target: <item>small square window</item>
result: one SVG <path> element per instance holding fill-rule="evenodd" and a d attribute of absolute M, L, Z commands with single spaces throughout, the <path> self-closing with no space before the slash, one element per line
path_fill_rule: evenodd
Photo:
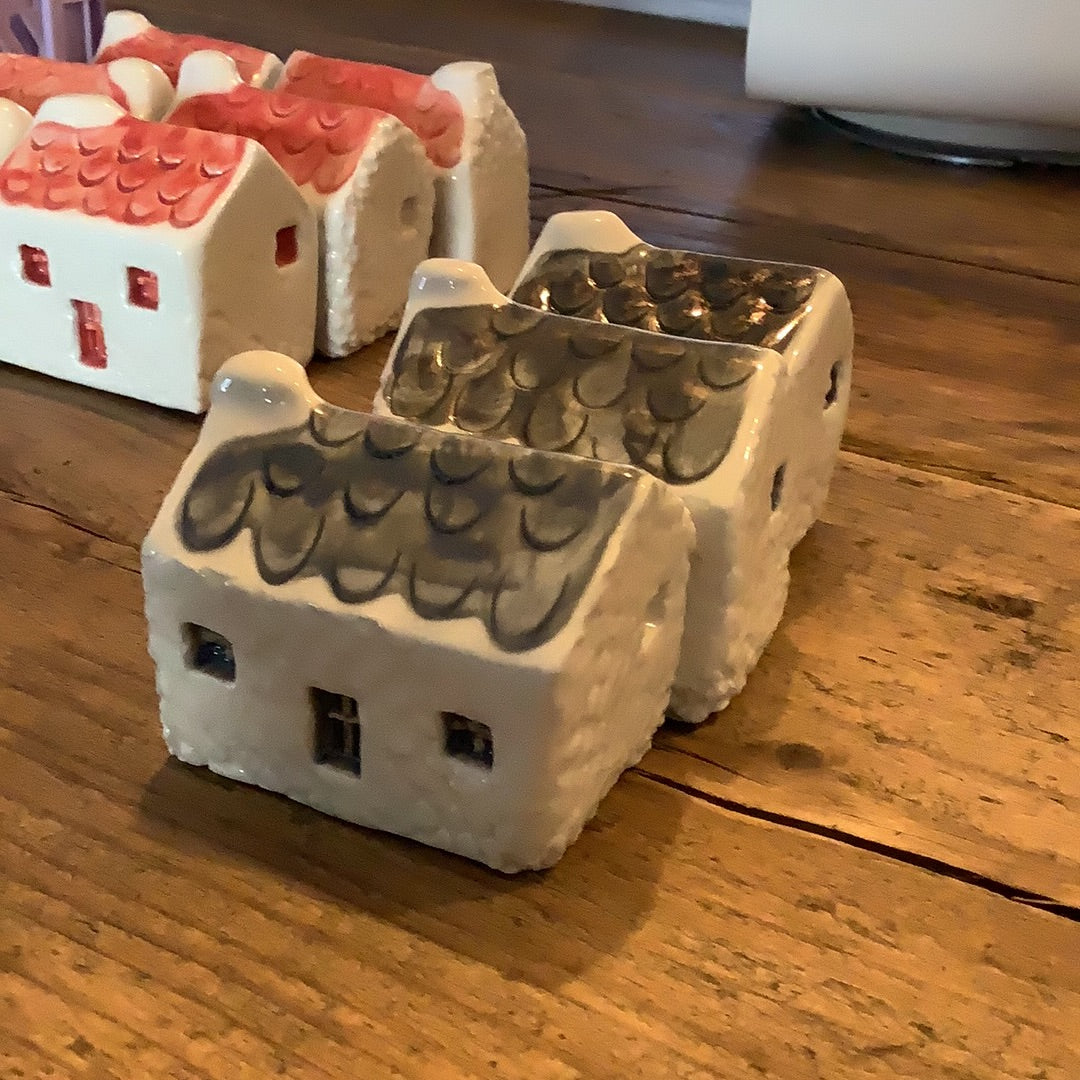
<path fill-rule="evenodd" d="M 275 259 L 277 267 L 283 267 L 296 262 L 298 258 L 298 247 L 297 226 L 293 225 L 279 229 L 276 234 L 276 244 Z"/>
<path fill-rule="evenodd" d="M 22 263 L 22 271 L 24 279 L 28 282 L 41 286 L 51 286 L 51 279 L 48 256 L 44 249 L 28 245 L 21 245 L 19 249 Z"/>
<path fill-rule="evenodd" d="M 200 625 L 189 623 L 184 626 L 183 632 L 187 647 L 187 666 L 225 682 L 234 682 L 236 675 L 235 659 L 232 644 L 223 636 Z"/>
<path fill-rule="evenodd" d="M 127 267 L 128 285 L 128 300 L 131 305 L 151 310 L 157 310 L 159 303 L 159 286 L 157 274 L 151 271 L 135 267 Z"/>
<path fill-rule="evenodd" d="M 329 764 L 361 775 L 361 730 L 356 699 L 317 688 L 311 688 L 310 695 L 315 721 L 315 760 L 320 763 Z"/>
<path fill-rule="evenodd" d="M 445 751 L 449 756 L 472 763 L 489 770 L 493 767 L 493 744 L 491 730 L 488 725 L 453 712 L 443 712 L 441 715 L 444 727 Z"/>

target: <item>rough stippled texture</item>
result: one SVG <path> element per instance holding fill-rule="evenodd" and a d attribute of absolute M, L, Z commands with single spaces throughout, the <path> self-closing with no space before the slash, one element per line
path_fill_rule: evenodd
<path fill-rule="evenodd" d="M 792 265 L 774 266 L 661 248 L 640 244 L 620 254 L 568 250 L 549 253 L 514 292 L 514 299 L 529 306 L 590 320 L 630 326 L 684 337 L 780 348 L 810 310 L 810 302 L 820 271 Z"/>
<path fill-rule="evenodd" d="M 249 529 L 256 566 L 263 580 L 275 586 L 302 576 L 321 575 L 341 602 L 360 604 L 392 591 L 404 597 L 417 614 L 428 619 L 481 618 L 492 640 L 508 652 L 532 648 L 550 639 L 565 625 L 586 588 L 638 482 L 635 474 L 614 467 L 571 462 L 553 455 L 525 453 L 497 443 L 449 435 L 323 406 L 312 412 L 307 426 L 225 443 L 203 464 L 182 501 L 177 527 L 181 541 L 191 551 L 216 551 Z"/>
<path fill-rule="evenodd" d="M 183 229 L 202 221 L 229 187 L 250 143 L 236 136 L 186 129 L 124 117 L 106 126 L 78 129 L 51 122 L 39 124 L 0 167 L 0 199 L 9 205 L 51 210 L 72 210 L 130 225 L 168 224 Z"/>
<path fill-rule="evenodd" d="M 44 57 L 14 54 L 0 54 L 0 97 L 13 101 L 34 114 L 47 98 L 62 94 L 101 94 L 114 100 L 124 108 L 128 108 L 128 100 L 122 89 L 111 79 L 106 67 L 51 59 Z"/>
<path fill-rule="evenodd" d="M 743 414 L 746 384 L 754 370 L 754 353 L 735 346 L 667 340 L 659 336 L 550 316 L 514 303 L 499 307 L 480 305 L 454 309 L 432 308 L 417 313 L 397 351 L 386 397 L 392 413 L 434 425 L 453 424 L 463 430 L 492 437 L 512 438 L 537 449 L 565 451 L 606 461 L 633 464 L 668 482 L 682 484 L 703 479 L 724 460 Z"/>

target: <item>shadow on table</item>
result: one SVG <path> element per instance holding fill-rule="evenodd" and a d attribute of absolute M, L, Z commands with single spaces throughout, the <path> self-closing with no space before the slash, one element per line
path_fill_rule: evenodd
<path fill-rule="evenodd" d="M 372 916 L 498 971 L 503 977 L 552 991 L 623 948 L 627 940 L 649 917 L 667 853 L 675 839 L 688 797 L 639 777 L 625 776 L 603 802 L 597 814 L 560 863 L 550 870 L 509 876 L 411 841 L 338 821 L 285 798 L 169 759 L 150 780 L 139 803 L 145 834 L 189 860 L 194 876 L 204 879 L 236 872 L 274 892 L 291 892 L 319 903 L 330 901 L 335 946 L 364 963 Z M 198 868 L 208 860 L 217 864 L 212 875 Z"/>

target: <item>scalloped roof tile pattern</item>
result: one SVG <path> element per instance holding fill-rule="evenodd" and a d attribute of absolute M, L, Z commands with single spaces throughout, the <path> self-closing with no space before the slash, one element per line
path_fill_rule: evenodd
<path fill-rule="evenodd" d="M 557 316 L 515 303 L 421 310 L 409 325 L 395 354 L 386 397 L 392 413 L 430 425 L 453 425 L 468 433 L 516 440 L 526 446 L 637 466 L 671 484 L 691 484 L 711 474 L 728 455 L 743 414 L 747 389 L 759 352 L 739 345 L 669 339 L 655 334 Z"/>
<path fill-rule="evenodd" d="M 74 210 L 93 217 L 104 217 L 123 224 L 142 226 L 166 223 L 179 229 L 195 225 L 205 217 L 230 186 L 251 144 L 239 137 L 122 117 L 111 125 L 80 129 L 53 123 L 37 124 L 0 167 L 0 200 L 12 206 L 28 206 L 46 210 Z"/>
<path fill-rule="evenodd" d="M 341 188 L 352 177 L 375 127 L 386 114 L 376 110 L 313 100 L 296 95 L 262 90 L 241 84 L 228 93 L 197 95 L 182 102 L 168 118 L 170 124 L 247 137 L 259 142 L 299 187 L 310 185 L 320 194 L 329 194 Z"/>
<path fill-rule="evenodd" d="M 464 118 L 460 103 L 451 93 L 437 89 L 429 77 L 386 66 L 323 57 L 297 50 L 289 57 L 277 89 L 310 98 L 377 109 L 394 115 L 413 131 L 421 140 L 431 161 L 438 167 L 451 168 L 459 162 L 464 134 Z"/>
<path fill-rule="evenodd" d="M 182 61 L 191 53 L 202 50 L 214 50 L 224 53 L 234 60 L 241 78 L 248 83 L 258 74 L 269 53 L 251 46 L 193 34 L 175 34 L 152 26 L 143 32 L 115 43 L 101 50 L 94 61 L 99 65 L 127 57 L 142 58 L 154 63 L 163 70 L 174 86 L 176 86 Z"/>
<path fill-rule="evenodd" d="M 643 478 L 636 472 L 559 455 L 537 453 L 492 441 L 447 434 L 393 419 L 371 417 L 322 404 L 302 427 L 225 442 L 206 459 L 183 497 L 176 526 L 181 543 L 191 552 L 222 550 L 246 531 L 259 576 L 274 587 L 304 577 L 321 576 L 341 603 L 361 604 L 390 593 L 403 597 L 417 615 L 429 621 L 478 617 L 499 649 L 515 652 L 534 648 L 554 638 L 570 619 Z"/>
<path fill-rule="evenodd" d="M 125 108 L 129 107 L 128 99 L 122 89 L 113 82 L 105 68 L 87 64 L 55 60 L 49 58 L 0 52 L 0 98 L 11 100 L 34 114 L 46 99 L 61 94 L 99 94 L 109 97 Z"/>
<path fill-rule="evenodd" d="M 809 311 L 812 294 L 821 272 L 809 267 L 761 263 L 660 248 L 641 243 L 620 254 L 572 250 L 554 251 L 545 256 L 514 292 L 514 299 L 530 306 L 580 318 L 640 328 L 675 336 L 782 348 L 794 330 Z"/>

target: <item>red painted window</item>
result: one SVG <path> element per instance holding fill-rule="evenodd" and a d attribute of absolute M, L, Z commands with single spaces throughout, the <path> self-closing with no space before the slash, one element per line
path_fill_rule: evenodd
<path fill-rule="evenodd" d="M 159 285 L 157 275 L 153 272 L 135 267 L 128 267 L 127 271 L 128 281 L 128 295 L 129 303 L 135 306 L 152 310 L 157 310 L 159 303 Z"/>
<path fill-rule="evenodd" d="M 24 279 L 31 283 L 42 286 L 51 286 L 51 280 L 48 256 L 44 249 L 28 245 L 20 245 L 20 254 Z"/>
<path fill-rule="evenodd" d="M 276 246 L 275 259 L 278 267 L 283 267 L 294 263 L 298 257 L 297 227 L 293 225 L 278 230 L 276 234 Z"/>
<path fill-rule="evenodd" d="M 100 307 L 92 302 L 75 300 L 71 302 L 74 310 L 80 362 L 89 368 L 104 369 L 107 365 L 107 353 Z"/>

